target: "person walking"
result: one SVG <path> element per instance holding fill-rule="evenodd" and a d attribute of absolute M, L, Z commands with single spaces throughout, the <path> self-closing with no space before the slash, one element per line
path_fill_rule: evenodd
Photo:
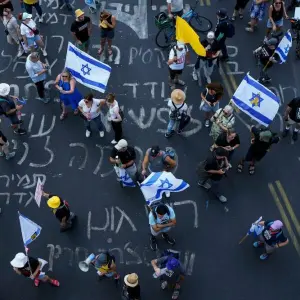
<path fill-rule="evenodd" d="M 21 113 L 22 105 L 18 105 L 17 102 L 17 97 L 10 95 L 9 96 L 10 91 L 10 87 L 8 84 L 4 83 L 0 83 L 0 116 L 3 115 L 9 119 L 11 123 L 11 125 L 15 134 L 22 135 L 26 134 L 26 130 L 21 128 L 21 125 L 23 122 L 20 117 Z"/>
<path fill-rule="evenodd" d="M 285 126 L 282 136 L 285 137 L 289 134 L 290 130 L 290 128 L 294 126 L 292 137 L 293 140 L 296 141 L 298 140 L 298 135 L 300 128 L 300 97 L 296 97 L 298 98 L 295 98 L 287 105 L 284 116 Z"/>
<path fill-rule="evenodd" d="M 259 240 L 254 242 L 253 245 L 254 248 L 264 247 L 265 251 L 260 257 L 261 260 L 265 260 L 269 258 L 272 253 L 274 253 L 277 248 L 281 248 L 287 245 L 289 242 L 288 238 L 284 235 L 282 228 L 283 227 L 283 223 L 279 220 L 270 220 L 268 221 L 263 221 L 259 222 L 259 225 L 264 226 L 262 233 L 258 236 Z"/>
<path fill-rule="evenodd" d="M 108 119 L 111 123 L 112 128 L 115 134 L 115 138 L 110 142 L 113 144 L 115 144 L 119 142 L 123 135 L 122 125 L 123 117 L 123 113 L 119 106 L 119 105 L 113 93 L 109 93 L 106 98 L 106 103 L 109 109 L 108 114 Z"/>
<path fill-rule="evenodd" d="M 265 40 L 269 40 L 271 31 L 275 32 L 280 31 L 282 30 L 283 24 L 283 20 L 284 16 L 288 20 L 288 16 L 286 12 L 285 3 L 281 0 L 273 0 L 273 4 L 271 4 L 268 11 L 268 15 L 267 28 Z"/>
<path fill-rule="evenodd" d="M 9 0 L 0 0 L 0 19 L 2 20 L 3 18 L 4 12 L 7 8 L 11 11 L 14 11 L 14 8 L 12 2 Z"/>
<path fill-rule="evenodd" d="M 185 65 L 185 61 L 188 65 L 189 61 L 189 52 L 187 47 L 183 42 L 177 41 L 175 46 L 171 48 L 170 52 L 169 53 L 169 58 L 167 63 L 169 66 L 169 84 L 172 90 L 177 86 L 174 85 L 178 84 L 183 86 L 185 83 L 184 81 L 179 79 L 179 77 L 182 73 Z"/>
<path fill-rule="evenodd" d="M 21 3 L 23 3 L 24 8 L 27 13 L 31 15 L 32 15 L 32 10 L 33 6 L 35 8 L 37 13 L 39 17 L 39 22 L 42 23 L 43 21 L 43 12 L 41 7 L 39 3 L 39 0 L 20 0 Z"/>
<path fill-rule="evenodd" d="M 138 275 L 135 273 L 131 273 L 124 276 L 124 283 L 122 291 L 123 300 L 140 300 L 141 298 L 140 286 L 139 284 Z"/>
<path fill-rule="evenodd" d="M 209 128 L 210 124 L 210 120 L 212 117 L 213 113 L 216 113 L 219 109 L 219 102 L 221 99 L 223 95 L 224 91 L 223 86 L 219 83 L 210 83 L 206 85 L 206 89 L 201 93 L 201 99 L 200 110 L 204 111 L 205 115 L 204 117 L 205 123 L 205 127 Z"/>
<path fill-rule="evenodd" d="M 135 163 L 136 157 L 136 152 L 134 148 L 135 147 L 128 146 L 128 144 L 126 140 L 125 139 L 121 139 L 113 148 L 111 152 L 110 157 L 109 159 L 112 164 L 126 170 L 126 172 L 132 180 L 136 183 L 139 179 L 137 167 Z"/>
<path fill-rule="evenodd" d="M 92 93 L 88 93 L 80 102 L 79 101 L 78 108 L 82 115 L 86 129 L 86 138 L 90 137 L 91 133 L 91 123 L 93 123 L 96 125 L 99 132 L 100 137 L 103 138 L 104 136 L 104 126 L 101 119 L 101 107 L 105 104 L 105 100 L 103 99 L 95 99 Z"/>
<path fill-rule="evenodd" d="M 21 23 L 20 30 L 23 40 L 25 46 L 31 50 L 29 51 L 34 51 L 35 49 L 35 45 L 39 46 L 44 56 L 47 56 L 47 54 L 44 43 L 40 35 L 40 31 L 36 28 L 36 24 L 32 19 L 32 15 L 27 13 L 23 13 L 20 15 Z"/>
<path fill-rule="evenodd" d="M 171 238 L 167 233 L 176 225 L 176 218 L 174 210 L 168 205 L 161 203 L 156 206 L 150 207 L 149 218 L 149 222 L 151 234 L 150 239 L 150 247 L 154 252 L 157 248 L 157 238 L 160 234 L 166 242 L 171 245 L 175 245 L 175 239 Z"/>
<path fill-rule="evenodd" d="M 248 27 L 245 28 L 246 31 L 250 32 L 254 32 L 254 31 L 258 24 L 258 22 L 263 20 L 265 15 L 266 7 L 267 9 L 267 2 L 268 4 L 269 0 L 252 0 L 252 4 L 250 10 L 250 22 L 248 22 Z"/>
<path fill-rule="evenodd" d="M 2 132 L 0 129 L 0 157 L 1 157 L 5 156 L 6 160 L 9 160 L 15 156 L 15 152 L 9 152 L 9 143 L 6 137 Z"/>
<path fill-rule="evenodd" d="M 221 108 L 217 110 L 211 119 L 212 124 L 211 128 L 210 135 L 213 139 L 213 141 L 216 141 L 217 137 L 223 132 L 227 132 L 228 130 L 233 128 L 235 123 L 235 118 L 233 112 L 233 107 L 229 105 L 227 105 L 223 108 Z"/>
<path fill-rule="evenodd" d="M 168 13 L 170 18 L 175 18 L 177 16 L 181 17 L 183 14 L 183 0 L 167 0 L 167 5 Z"/>
<path fill-rule="evenodd" d="M 236 5 L 235 5 L 233 14 L 231 20 L 234 21 L 235 21 L 237 16 L 239 16 L 240 19 L 243 19 L 243 16 L 244 10 L 247 5 L 249 1 L 250 0 L 236 0 Z"/>
<path fill-rule="evenodd" d="M 64 120 L 67 116 L 67 107 L 70 105 L 74 113 L 74 115 L 78 115 L 78 105 L 82 97 L 81 93 L 78 90 L 76 86 L 76 81 L 72 76 L 72 74 L 67 70 L 69 69 L 64 69 L 62 73 L 61 73 L 56 77 L 55 84 L 56 89 L 59 91 L 60 100 L 61 102 L 62 112 L 60 116 L 60 120 Z"/>
<path fill-rule="evenodd" d="M 201 42 L 206 51 L 206 55 L 205 57 L 201 56 L 198 56 L 193 71 L 192 76 L 195 81 L 200 80 L 201 76 L 200 72 L 202 68 L 207 83 L 211 83 L 211 76 L 213 72 L 215 66 L 218 65 L 219 61 L 219 56 L 221 52 L 221 48 L 218 42 L 215 38 L 215 32 L 211 31 L 207 33 L 207 38 L 202 41 Z"/>
<path fill-rule="evenodd" d="M 250 176 L 255 174 L 255 163 L 260 161 L 267 153 L 270 149 L 272 144 L 278 143 L 280 139 L 275 133 L 273 133 L 268 129 L 259 129 L 254 126 L 252 126 L 250 130 L 251 134 L 251 144 L 245 157 L 240 161 L 238 165 L 237 170 L 240 174 L 243 171 L 244 163 L 249 161 L 249 171 Z"/>
<path fill-rule="evenodd" d="M 37 288 L 39 285 L 40 281 L 49 283 L 56 287 L 60 286 L 60 284 L 58 280 L 50 278 L 49 276 L 44 273 L 46 272 L 42 272 L 43 267 L 48 263 L 44 260 L 40 258 L 35 258 L 28 256 L 28 257 L 23 253 L 21 252 L 16 254 L 14 258 L 10 263 L 14 270 L 18 275 L 22 275 L 33 280 L 34 284 Z"/>
<path fill-rule="evenodd" d="M 45 82 L 45 80 L 47 76 L 48 69 L 48 65 L 44 64 L 40 60 L 39 54 L 37 52 L 33 52 L 27 57 L 25 66 L 28 73 L 31 79 L 36 86 L 39 98 L 36 98 L 46 104 L 50 101 L 50 97 L 46 97 Z"/>
<path fill-rule="evenodd" d="M 73 212 L 71 212 L 68 202 L 64 200 L 60 197 L 54 194 L 47 193 L 43 191 L 42 195 L 47 199 L 47 204 L 51 209 L 56 218 L 59 220 L 60 224 L 60 232 L 63 232 L 68 230 L 72 228 L 73 227 L 73 223 L 76 216 Z"/>
<path fill-rule="evenodd" d="M 3 13 L 3 18 L 2 20 L 5 27 L 5 31 L 7 38 L 7 42 L 10 44 L 14 45 L 18 45 L 18 50 L 17 57 L 21 57 L 24 53 L 24 50 L 21 44 L 22 37 L 20 32 L 20 28 L 15 17 L 12 14 L 12 10 L 9 8 L 4 8 Z"/>
<path fill-rule="evenodd" d="M 70 4 L 70 0 L 59 0 L 59 7 L 62 8 L 65 4 L 65 8 L 69 11 L 72 11 L 72 6 Z"/>
<path fill-rule="evenodd" d="M 113 53 L 112 48 L 112 41 L 114 37 L 115 33 L 116 19 L 117 18 L 110 13 L 111 12 L 106 11 L 102 11 L 100 14 L 100 21 L 99 26 L 101 30 L 101 34 L 100 49 L 99 48 L 98 53 L 100 56 L 103 52 L 105 47 L 106 41 L 108 45 L 108 54 L 110 57 Z"/>
<path fill-rule="evenodd" d="M 75 12 L 76 20 L 72 23 L 71 28 L 71 32 L 75 40 L 76 45 L 79 49 L 83 51 L 88 52 L 89 48 L 90 40 L 92 25 L 91 20 L 89 17 L 85 16 L 84 12 L 80 9 L 76 9 Z"/>
<path fill-rule="evenodd" d="M 165 133 L 165 137 L 167 138 L 171 137 L 174 133 L 175 132 L 174 128 L 178 128 L 177 134 L 178 133 L 179 135 L 182 131 L 182 128 L 179 128 L 181 120 L 186 116 L 187 110 L 188 108 L 186 103 L 185 102 L 186 95 L 183 91 L 179 89 L 176 89 L 171 92 L 171 97 L 168 102 L 169 112 L 169 122 L 167 128 L 167 132 Z"/>

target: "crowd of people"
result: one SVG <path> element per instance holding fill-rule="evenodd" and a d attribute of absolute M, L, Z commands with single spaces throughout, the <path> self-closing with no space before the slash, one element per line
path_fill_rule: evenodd
<path fill-rule="evenodd" d="M 232 157 L 238 150 L 241 140 L 235 129 L 235 108 L 231 103 L 227 104 L 223 99 L 224 89 L 221 83 L 212 81 L 213 71 L 218 67 L 220 62 L 225 63 L 229 60 L 226 44 L 226 39 L 235 36 L 235 23 L 238 19 L 243 19 L 248 0 L 237 0 L 231 18 L 225 8 L 218 9 L 215 30 L 208 32 L 206 38 L 201 41 L 206 51 L 206 57 L 198 56 L 195 62 L 192 77 L 196 82 L 202 76 L 201 69 L 207 84 L 199 92 L 199 108 L 204 114 L 203 122 L 206 128 L 210 128 L 211 143 L 209 156 L 199 163 L 197 170 L 199 178 L 198 185 L 214 194 L 220 202 L 225 203 L 227 199 L 220 190 L 220 182 L 232 167 Z M 94 124 L 101 138 L 105 137 L 105 130 L 100 113 L 106 111 L 114 133 L 113 146 L 109 159 L 117 174 L 119 169 L 124 169 L 133 182 L 139 184 L 152 172 L 172 172 L 177 166 L 176 154 L 172 148 L 163 148 L 155 144 L 147 150 L 140 171 L 137 166 L 134 145 L 130 145 L 123 137 L 123 123 L 124 115 L 114 94 L 109 92 L 104 99 L 96 99 L 92 93 L 83 96 L 72 74 L 68 69 L 64 69 L 55 79 L 54 88 L 59 92 L 61 109 L 60 121 L 65 120 L 71 109 L 74 115 L 80 116 L 85 127 L 85 136 L 90 138 Z M 39 100 L 46 104 L 50 102 L 49 92 L 45 87 L 49 66 L 41 61 L 39 51 L 47 57 L 43 37 L 32 17 L 32 8 L 36 9 L 39 22 L 43 22 L 43 12 L 38 0 L 23 0 L 22 6 L 25 11 L 19 14 L 18 19 L 13 16 L 14 7 L 9 0 L 0 0 L 0 16 L 3 22 L 8 42 L 18 46 L 18 56 L 27 55 L 26 69 L 32 81 L 36 86 Z M 284 1 L 274 0 L 269 6 L 268 0 L 253 0 L 250 9 L 250 21 L 245 31 L 253 33 L 268 11 L 267 29 L 262 45 L 253 51 L 261 66 L 260 82 L 266 84 L 271 80 L 267 72 L 278 59 L 274 53 L 281 37 L 275 34 L 283 29 L 283 19 L 288 17 Z M 181 40 L 171 47 L 167 62 L 169 74 L 170 96 L 167 105 L 169 112 L 169 120 L 165 135 L 168 140 L 175 134 L 182 134 L 190 121 L 186 100 L 187 96 L 182 89 L 186 84 L 181 78 L 185 65 L 190 60 L 188 47 Z M 158 247 L 158 237 L 162 237 L 165 242 L 171 246 L 175 245 L 175 239 L 168 234 L 176 225 L 176 215 L 172 207 L 160 201 L 149 207 L 149 220 L 150 248 L 155 251 Z M 155 278 L 160 277 L 162 290 L 168 287 L 173 289 L 172 299 L 178 299 L 180 292 L 180 288 L 185 272 L 177 252 L 167 251 L 163 256 L 151 261 Z M 282 139 L 268 128 L 257 128 L 253 125 L 250 130 L 251 140 L 247 154 L 238 162 L 237 171 L 242 173 L 245 162 L 249 163 L 248 171 L 250 175 L 254 174 L 256 165 L 266 154 L 273 144 L 277 144 Z M 21 135 L 26 134 L 26 130 L 22 128 L 21 112 L 25 99 L 20 99 L 10 94 L 10 84 L 0 83 L 0 114 L 9 120 L 14 133 Z M 252 245 L 256 248 L 264 245 L 265 251 L 259 258 L 264 261 L 277 248 L 287 245 L 288 241 L 283 232 L 283 223 L 278 219 L 259 223 L 265 227 L 258 240 Z M 49 277 L 41 270 L 46 262 L 39 258 L 28 257 L 23 253 L 18 253 L 10 263 L 17 273 L 32 279 L 37 287 L 40 281 L 47 282 L 59 287 L 59 282 Z M 77 9 L 70 30 L 70 37 L 81 51 L 88 52 L 92 28 L 91 20 L 82 10 Z M 77 216 L 70 210 L 70 204 L 59 195 L 43 192 L 43 196 L 47 199 L 47 204 L 59 221 L 61 233 L 72 228 Z M 107 44 L 107 55 L 112 56 L 112 44 L 118 19 L 106 10 L 100 13 L 99 27 L 101 31 L 100 49 L 98 53 L 101 57 Z M 108 251 L 97 254 L 91 261 L 100 278 L 107 277 L 112 278 L 118 283 L 120 278 L 115 257 Z M 292 140 L 297 141 L 300 127 L 300 97 L 289 101 L 284 114 L 286 127 L 281 137 L 286 137 L 293 126 Z M 122 292 L 124 299 L 140 299 L 140 288 L 138 274 L 132 273 L 124 276 L 124 286 Z M 181 16 L 183 12 L 183 0 L 167 0 L 169 17 Z M 8 161 L 15 156 L 15 152 L 10 152 L 8 139 L 0 130 L 0 156 L 5 156 Z M 60 6 L 72 11 L 68 0 L 60 1 Z M 165 196 L 170 198 L 170 193 L 166 191 Z M 292 6 L 297 4 L 292 0 Z"/>

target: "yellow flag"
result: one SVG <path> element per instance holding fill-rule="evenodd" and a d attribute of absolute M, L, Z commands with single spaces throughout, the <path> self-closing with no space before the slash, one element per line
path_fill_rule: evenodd
<path fill-rule="evenodd" d="M 182 42 L 189 44 L 190 44 L 194 51 L 200 56 L 206 56 L 206 51 L 202 44 L 201 44 L 199 36 L 197 34 L 189 24 L 183 19 L 177 16 L 176 21 L 176 40 Z"/>

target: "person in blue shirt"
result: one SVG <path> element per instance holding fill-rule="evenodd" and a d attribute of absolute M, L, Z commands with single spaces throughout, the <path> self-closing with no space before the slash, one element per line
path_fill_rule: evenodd
<path fill-rule="evenodd" d="M 168 205 L 162 204 L 162 203 L 156 206 L 157 207 L 151 208 L 149 215 L 149 222 L 151 234 L 150 239 L 150 247 L 154 252 L 157 248 L 157 241 L 156 237 L 160 235 L 161 234 L 163 239 L 168 243 L 171 245 L 175 245 L 175 239 L 171 238 L 167 233 L 168 232 L 176 225 L 176 218 L 174 210 Z"/>

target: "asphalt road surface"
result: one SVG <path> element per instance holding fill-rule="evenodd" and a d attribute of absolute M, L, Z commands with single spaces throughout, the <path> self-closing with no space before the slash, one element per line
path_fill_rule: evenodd
<path fill-rule="evenodd" d="M 211 141 L 207 131 L 202 125 L 203 117 L 198 109 L 200 88 L 191 78 L 192 67 L 186 67 L 183 78 L 187 83 L 187 101 L 193 118 L 184 136 L 175 136 L 168 140 L 164 138 L 167 120 L 166 98 L 171 94 L 167 84 L 167 53 L 159 51 L 154 41 L 157 30 L 153 18 L 165 3 L 157 0 L 150 1 L 129 0 L 123 4 L 102 3 L 115 12 L 119 9 L 113 61 L 104 61 L 112 66 L 112 73 L 107 91 L 115 93 L 125 112 L 124 132 L 129 144 L 137 147 L 140 161 L 145 150 L 155 144 L 174 147 L 179 157 L 176 175 L 192 185 L 186 191 L 170 196 L 177 215 L 177 227 L 171 232 L 177 242 L 174 248 L 180 251 L 188 273 L 182 286 L 181 299 L 228 300 L 247 300 L 254 299 L 291 300 L 299 297 L 300 262 L 299 190 L 300 144 L 287 139 L 276 145 L 258 166 L 255 176 L 251 177 L 245 172 L 240 175 L 235 172 L 236 163 L 246 152 L 251 139 L 247 126 L 255 123 L 242 113 L 238 114 L 235 128 L 241 137 L 241 147 L 236 152 L 233 161 L 234 167 L 223 181 L 222 188 L 229 202 L 224 206 L 198 187 L 195 172 L 197 163 L 206 157 Z M 87 140 L 82 119 L 70 115 L 64 122 L 59 121 L 60 110 L 56 92 L 51 90 L 53 102 L 46 105 L 35 100 L 36 91 L 24 70 L 25 58 L 17 59 L 15 48 L 2 42 L 0 53 L 0 81 L 11 84 L 14 94 L 29 98 L 24 108 L 24 123 L 29 132 L 27 136 L 14 136 L 7 120 L 2 119 L 1 129 L 9 138 L 17 153 L 15 159 L 8 162 L 2 159 L 0 175 L 0 206 L 2 210 L 0 217 L 0 300 L 69 299 L 100 299 L 107 300 L 120 299 L 120 292 L 109 280 L 98 282 L 95 271 L 81 272 L 77 264 L 88 254 L 104 248 L 114 250 L 122 277 L 129 272 L 138 272 L 143 299 L 171 299 L 171 293 L 161 291 L 158 280 L 153 279 L 149 261 L 158 255 L 149 248 L 149 228 L 142 193 L 137 189 L 120 189 L 108 160 L 113 134 L 103 115 L 107 133 L 102 140 L 96 133 Z M 247 16 L 236 22 L 236 36 L 229 41 L 231 62 L 221 66 L 221 70 L 213 75 L 213 79 L 222 81 L 228 93 L 222 101 L 225 105 L 244 75 L 248 72 L 256 78 L 259 72 L 252 57 L 252 50 L 259 46 L 264 36 L 265 22 L 254 35 L 244 32 Z M 29 247 L 30 255 L 45 258 L 49 263 L 44 270 L 62 283 L 58 289 L 45 284 L 36 289 L 32 282 L 14 273 L 9 263 L 16 253 L 23 250 L 17 210 L 42 226 L 42 233 Z M 58 7 L 55 1 L 42 1 L 47 23 L 40 25 L 40 30 L 47 42 L 48 62 L 51 66 L 47 81 L 49 86 L 63 67 L 67 44 L 72 39 L 69 30 L 73 18 L 72 13 Z M 259 260 L 260 251 L 253 249 L 250 237 L 239 247 L 238 243 L 252 222 L 260 216 L 269 219 L 283 219 L 290 243 L 265 262 Z M 277 131 L 282 129 L 282 114 L 286 104 L 296 95 L 300 94 L 299 63 L 291 50 L 288 63 L 273 68 L 271 89 L 281 97 L 282 106 L 271 127 Z M 44 202 L 39 209 L 32 197 L 38 176 L 45 180 L 44 189 L 60 195 L 67 200 L 79 218 L 74 230 L 63 234 L 59 232 L 58 223 Z M 216 23 L 215 10 L 223 6 L 232 11 L 234 1 L 206 1 L 197 9 Z M 98 28 L 94 25 L 90 54 L 97 57 L 100 35 Z M 159 241 L 160 252 L 168 246 L 163 241 Z M 75 8 L 84 8 L 83 1 L 77 1 Z M 89 90 L 78 84 L 80 91 L 84 93 Z M 14 1 L 16 12 L 20 11 L 17 1 Z M 1 30 L 1 41 L 5 33 Z"/>

